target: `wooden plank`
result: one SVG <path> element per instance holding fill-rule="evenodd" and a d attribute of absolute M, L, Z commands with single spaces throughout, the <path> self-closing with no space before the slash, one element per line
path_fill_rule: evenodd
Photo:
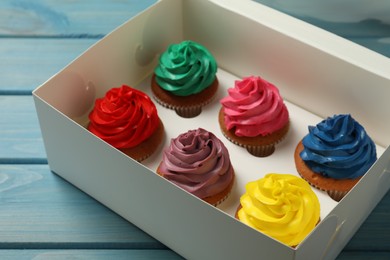
<path fill-rule="evenodd" d="M 375 6 L 369 3 L 360 2 L 358 6 L 353 6 L 353 2 L 348 2 L 340 3 L 340 1 L 313 2 L 308 3 L 304 0 L 298 0 L 288 3 L 284 1 L 262 0 L 253 0 L 256 2 L 263 4 L 304 21 L 344 37 L 348 38 L 352 37 L 383 38 L 389 37 L 390 33 L 389 16 L 384 10 L 388 10 L 390 6 L 387 1 L 378 2 Z"/>
<path fill-rule="evenodd" d="M 0 249 L 22 249 L 63 248 L 67 249 L 90 248 L 117 248 L 134 249 L 151 248 L 158 249 L 167 248 L 162 244 L 110 210 L 50 171 L 47 165 L 0 165 Z"/>
<path fill-rule="evenodd" d="M 32 96 L 0 96 L 0 104 L 1 108 L 0 113 L 0 163 L 17 163 L 21 160 L 25 163 L 46 163 L 46 154 L 44 149 L 43 142 L 38 121 Z"/>
<path fill-rule="evenodd" d="M 34 89 L 47 80 L 53 75 L 59 71 L 98 40 L 96 39 L 0 39 L 0 94 L 30 94 Z"/>
<path fill-rule="evenodd" d="M 183 259 L 174 252 L 169 250 L 0 250 L 0 259 L 39 259 L 43 260 L 48 259 L 55 259 L 59 260 L 64 259 L 92 259 L 99 260 L 114 259 L 118 260 L 125 259 L 123 260 L 132 259 L 155 259 L 164 260 Z M 386 260 L 390 259 L 390 252 L 384 251 L 375 252 L 366 251 L 368 252 L 357 251 L 353 252 L 343 252 L 335 259 L 340 260 L 365 260 L 369 259 L 382 260 Z"/>
<path fill-rule="evenodd" d="M 64 259 L 91 259 L 100 260 L 113 259 L 117 260 L 140 259 L 140 260 L 145 259 L 171 260 L 178 259 L 183 259 L 174 252 L 170 250 L 0 250 L 0 259 L 17 259 L 21 260 L 26 259 L 33 259 L 48 260 L 55 259 L 59 260 Z"/>
<path fill-rule="evenodd" d="M 390 192 L 388 192 L 376 207 L 359 229 L 354 236 L 346 246 L 345 250 L 351 251 L 368 250 L 373 251 L 377 251 L 386 250 L 390 252 L 390 226 L 389 222 L 390 216 Z"/>
<path fill-rule="evenodd" d="M 390 251 L 342 251 L 336 259 L 337 260 L 386 260 L 390 259 Z"/>
<path fill-rule="evenodd" d="M 346 13 L 344 8 L 340 8 L 340 1 L 326 1 L 309 4 L 305 1 L 291 1 L 289 4 L 284 1 L 264 0 L 253 0 L 257 2 L 275 9 L 323 29 L 338 35 L 379 53 L 390 58 L 390 28 L 388 15 L 381 11 L 377 4 L 374 8 L 360 6 L 359 8 L 351 6 L 351 12 Z M 387 1 L 381 1 L 382 6 L 386 6 L 388 11 L 390 6 Z"/>
<path fill-rule="evenodd" d="M 0 2 L 0 37 L 19 36 L 40 36 L 63 37 L 101 37 L 109 32 L 127 20 L 156 2 L 156 0 L 124 0 L 120 1 L 110 0 L 94 0 L 93 3 L 89 1 L 72 1 L 42 0 L 26 1 L 4 0 Z"/>
<path fill-rule="evenodd" d="M 372 38 L 364 37 L 356 38 L 358 37 L 350 38 L 351 42 L 352 41 L 363 46 L 381 54 L 385 56 L 390 58 L 390 25 L 389 27 L 389 35 L 388 37 L 384 37 Z"/>

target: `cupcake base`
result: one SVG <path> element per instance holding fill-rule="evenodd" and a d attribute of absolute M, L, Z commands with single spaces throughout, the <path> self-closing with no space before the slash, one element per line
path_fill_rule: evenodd
<path fill-rule="evenodd" d="M 152 75 L 151 86 L 153 96 L 158 103 L 163 106 L 170 109 L 175 110 L 178 115 L 185 118 L 191 118 L 195 117 L 201 113 L 202 107 L 206 105 L 212 101 L 218 89 L 218 81 L 216 77 L 214 82 L 208 87 L 199 93 L 188 96 L 178 96 L 174 95 L 167 91 L 161 88 L 158 84 L 155 79 L 155 75 Z"/>
<path fill-rule="evenodd" d="M 284 139 L 289 129 L 289 122 L 282 128 L 278 130 L 271 134 L 264 136 L 249 137 L 245 137 L 235 136 L 234 129 L 228 130 L 225 124 L 224 112 L 222 107 L 219 112 L 219 122 L 221 130 L 224 135 L 227 139 L 233 143 L 242 147 L 246 148 L 249 153 L 257 157 L 266 157 L 272 154 L 275 150 L 275 145 Z"/>
<path fill-rule="evenodd" d="M 233 173 L 233 177 L 231 181 L 227 187 L 222 191 L 212 196 L 210 196 L 202 199 L 205 201 L 214 206 L 217 206 L 227 199 L 227 198 L 230 194 L 234 183 L 235 176 Z"/>
<path fill-rule="evenodd" d="M 320 190 L 326 191 L 330 197 L 336 201 L 340 201 L 354 186 L 360 179 L 361 177 L 354 179 L 335 179 L 324 176 L 318 173 L 313 172 L 305 163 L 301 158 L 300 155 L 304 148 L 301 140 L 297 146 L 295 151 L 294 158 L 297 170 L 301 177 L 307 181 L 310 185 Z"/>
<path fill-rule="evenodd" d="M 212 196 L 209 196 L 201 199 L 210 204 L 214 206 L 217 206 L 227 199 L 227 198 L 230 194 L 233 186 L 234 185 L 235 175 L 233 172 L 233 177 L 229 184 L 225 189 L 218 193 Z M 164 177 L 164 175 L 160 170 L 160 166 L 159 166 L 156 171 L 157 174 L 163 177 Z"/>
<path fill-rule="evenodd" d="M 161 143 L 163 139 L 164 135 L 164 126 L 161 120 L 159 120 L 159 124 L 158 127 L 154 133 L 146 140 L 141 143 L 135 147 L 130 148 L 118 149 L 130 157 L 139 162 L 143 161 L 144 160 L 150 156 L 158 147 Z"/>

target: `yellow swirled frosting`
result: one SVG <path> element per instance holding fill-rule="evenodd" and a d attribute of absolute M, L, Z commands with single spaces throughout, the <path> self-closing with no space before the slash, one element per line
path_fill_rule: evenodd
<path fill-rule="evenodd" d="M 320 206 L 318 198 L 312 190 L 310 186 L 305 180 L 290 174 L 283 174 L 269 173 L 263 178 L 246 184 L 246 193 L 240 197 L 241 207 L 237 213 L 238 219 L 249 226 L 274 238 L 290 246 L 296 246 L 309 234 L 319 221 L 320 215 Z"/>

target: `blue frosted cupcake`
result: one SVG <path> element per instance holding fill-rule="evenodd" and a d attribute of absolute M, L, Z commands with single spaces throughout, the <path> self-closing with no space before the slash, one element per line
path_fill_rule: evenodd
<path fill-rule="evenodd" d="M 294 157 L 297 170 L 301 177 L 307 181 L 313 186 L 321 190 L 327 191 L 330 196 L 337 201 L 341 200 L 354 186 L 369 169 L 377 159 L 376 150 L 376 146 L 363 127 L 348 114 L 341 114 L 325 119 L 315 126 L 309 126 L 309 132 L 297 146 Z"/>

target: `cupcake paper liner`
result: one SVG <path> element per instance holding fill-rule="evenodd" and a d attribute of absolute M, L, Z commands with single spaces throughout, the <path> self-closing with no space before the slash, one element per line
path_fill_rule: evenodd
<path fill-rule="evenodd" d="M 151 82 L 151 86 L 154 99 L 161 105 L 166 108 L 170 109 L 175 110 L 178 115 L 184 118 L 192 118 L 198 116 L 202 111 L 202 107 L 208 104 L 213 100 L 216 95 L 218 88 L 218 80 L 216 77 L 212 84 L 202 91 L 198 93 L 187 96 L 182 97 L 174 95 L 162 89 L 157 83 L 155 79 L 155 75 L 153 75 Z"/>
<path fill-rule="evenodd" d="M 334 200 L 338 202 L 349 192 L 347 191 L 341 191 L 333 190 L 329 190 L 327 191 L 326 191 L 329 196 Z"/>
<path fill-rule="evenodd" d="M 222 199 L 217 202 L 213 204 L 212 205 L 216 207 L 217 206 L 219 205 L 227 199 L 231 193 L 231 191 L 229 191 L 226 195 L 226 196 L 222 198 Z"/>
<path fill-rule="evenodd" d="M 180 117 L 187 118 L 192 118 L 198 116 L 202 111 L 202 107 L 208 104 L 212 101 L 214 97 L 210 97 L 210 99 L 206 100 L 206 101 L 195 106 L 178 106 L 171 104 L 166 103 L 161 100 L 155 95 L 153 95 L 154 99 L 161 105 L 166 108 L 174 110 Z"/>
<path fill-rule="evenodd" d="M 313 184 L 312 182 L 299 173 L 299 171 L 298 170 L 299 175 L 305 180 L 313 187 L 317 189 L 322 191 L 327 192 L 328 195 L 334 200 L 338 202 L 350 191 L 345 191 L 331 190 L 327 190 L 318 186 L 318 185 Z"/>
<path fill-rule="evenodd" d="M 272 154 L 275 150 L 275 145 L 273 144 L 269 145 L 261 146 L 247 146 L 245 147 L 249 153 L 257 157 L 266 157 Z"/>
<path fill-rule="evenodd" d="M 202 106 L 198 106 L 194 107 L 178 107 L 174 109 L 176 113 L 180 116 L 184 118 L 190 118 L 198 116 L 202 111 Z"/>
<path fill-rule="evenodd" d="M 275 150 L 275 145 L 282 141 L 286 136 L 287 135 L 285 135 L 273 143 L 272 144 L 262 145 L 248 145 L 237 142 L 239 141 L 234 140 L 231 138 L 221 129 L 224 136 L 231 142 L 246 149 L 251 154 L 257 157 L 266 157 L 272 154 Z"/>

